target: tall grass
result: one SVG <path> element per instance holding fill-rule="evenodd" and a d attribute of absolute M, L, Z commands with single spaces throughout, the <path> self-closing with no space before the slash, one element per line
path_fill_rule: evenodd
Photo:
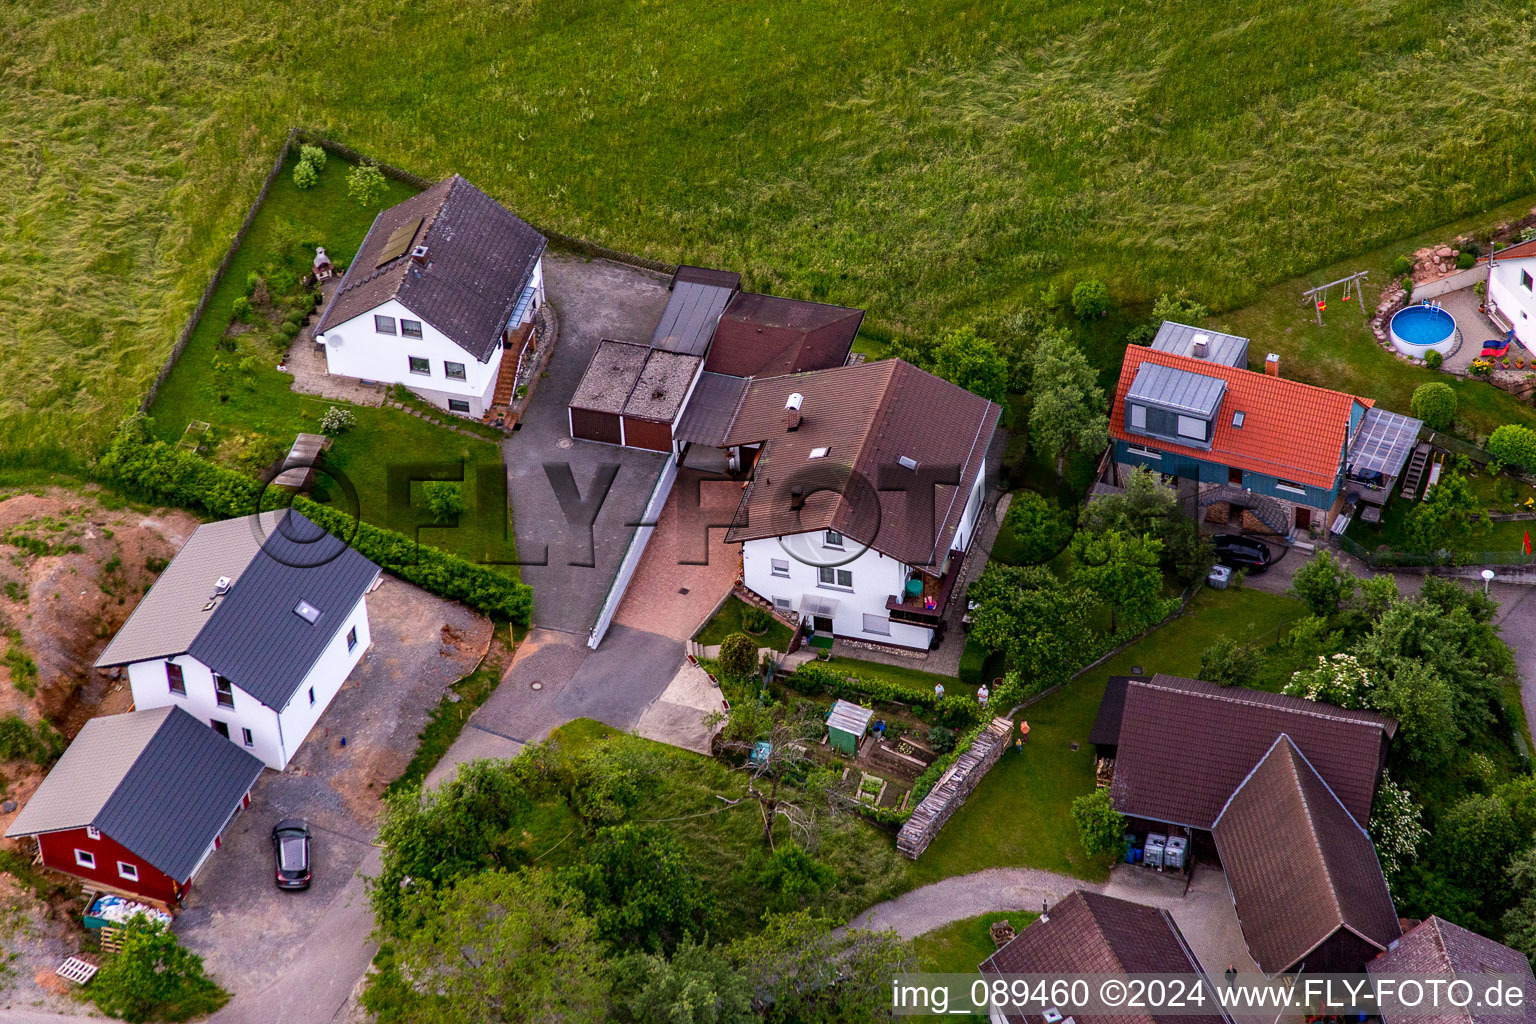
<path fill-rule="evenodd" d="M 461 171 L 535 222 L 658 258 L 740 267 L 750 286 L 865 306 L 875 327 L 917 332 L 998 313 L 1034 299 L 1043 285 L 1099 276 L 1125 301 L 1182 286 L 1215 307 L 1240 306 L 1277 281 L 1536 189 L 1536 133 L 1530 132 L 1536 15 L 1520 0 L 1404 4 L 1373 0 L 1050 2 L 1034 0 L 938 0 L 906 5 L 847 0 L 489 2 L 360 0 L 336 6 L 253 0 L 235 9 L 183 0 L 84 5 L 75 0 L 0 0 L 0 147 L 10 169 L 0 186 L 0 429 L 6 446 L 91 451 L 148 382 L 251 198 L 283 131 L 294 122 L 321 128 L 380 158 L 434 176 Z"/>

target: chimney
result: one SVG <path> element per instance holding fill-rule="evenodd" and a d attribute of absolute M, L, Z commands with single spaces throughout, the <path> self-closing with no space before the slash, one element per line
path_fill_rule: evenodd
<path fill-rule="evenodd" d="M 796 431 L 800 425 L 801 419 L 801 407 L 803 403 L 803 396 L 799 393 L 792 393 L 787 399 L 785 408 L 786 428 L 788 432 Z"/>
<path fill-rule="evenodd" d="M 411 250 L 410 259 L 415 263 L 419 265 L 427 265 L 429 252 L 427 245 L 418 245 Z"/>
<path fill-rule="evenodd" d="M 1203 359 L 1207 358 L 1208 350 L 1208 335 L 1201 333 L 1193 336 L 1191 347 L 1191 355 L 1195 358 Z"/>
<path fill-rule="evenodd" d="M 1265 373 L 1271 376 L 1279 377 L 1279 355 L 1274 353 L 1268 353 L 1265 359 Z"/>
<path fill-rule="evenodd" d="M 795 511 L 799 511 L 803 509 L 805 500 L 803 487 L 800 484 L 792 485 L 790 492 L 791 509 Z"/>

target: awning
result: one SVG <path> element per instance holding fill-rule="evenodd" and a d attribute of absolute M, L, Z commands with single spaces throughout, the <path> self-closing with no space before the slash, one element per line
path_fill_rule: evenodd
<path fill-rule="evenodd" d="M 815 594 L 803 594 L 800 611 L 803 616 L 817 616 L 829 618 L 834 617 L 838 607 L 838 600 Z"/>
<path fill-rule="evenodd" d="M 1389 478 L 1399 476 L 1418 438 L 1422 422 L 1416 419 L 1376 408 L 1372 408 L 1365 411 L 1362 423 L 1348 449 L 1346 460 L 1347 471 L 1353 476 L 1363 477 L 1376 473 Z"/>

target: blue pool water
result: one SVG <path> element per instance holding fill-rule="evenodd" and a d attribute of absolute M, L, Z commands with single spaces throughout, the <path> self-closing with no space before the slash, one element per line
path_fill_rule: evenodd
<path fill-rule="evenodd" d="M 1391 318 L 1391 330 L 1398 340 L 1409 345 L 1427 347 L 1437 345 L 1451 339 L 1455 329 L 1455 322 L 1451 314 L 1440 308 L 1423 305 L 1405 307 Z"/>

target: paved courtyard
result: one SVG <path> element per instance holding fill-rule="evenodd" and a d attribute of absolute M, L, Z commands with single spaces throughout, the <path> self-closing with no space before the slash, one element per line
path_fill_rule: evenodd
<path fill-rule="evenodd" d="M 1457 350 L 1445 359 L 1444 365 L 1446 369 L 1459 374 L 1465 374 L 1472 361 L 1478 357 L 1484 340 L 1502 337 L 1505 332 L 1499 330 L 1485 314 L 1479 311 L 1480 300 L 1473 289 L 1467 288 L 1447 293 L 1435 299 L 1455 318 L 1462 340 Z M 1511 355 L 1531 356 L 1516 342 L 1511 349 Z"/>
<path fill-rule="evenodd" d="M 461 605 L 439 599 L 388 576 L 368 600 L 374 642 L 284 773 L 266 771 L 254 787 L 251 806 L 240 813 L 194 883 L 188 906 L 175 927 L 184 944 L 204 957 L 209 970 L 238 998 L 266 988 L 292 989 L 294 961 L 314 931 L 338 921 L 360 921 L 351 933 L 337 936 L 364 966 L 373 952 L 368 936 L 373 923 L 355 873 L 370 853 L 383 786 L 403 770 L 416 748 L 416 736 L 447 686 L 473 669 L 489 645 L 491 622 Z M 283 817 L 304 817 L 313 829 L 313 884 L 306 892 L 281 892 L 273 886 L 270 829 Z M 351 975 L 340 994 L 314 990 L 293 993 L 305 1001 L 334 996 L 339 1007 L 357 976 Z M 273 1006 L 263 1001 L 256 1019 L 284 1019 Z M 334 949 L 337 959 L 345 959 L 346 950 Z"/>
<path fill-rule="evenodd" d="M 502 444 L 517 544 L 524 580 L 534 587 L 534 625 L 587 634 L 599 611 L 634 528 L 638 524 L 664 460 L 663 454 L 570 439 L 567 404 L 601 339 L 648 341 L 667 300 L 666 282 L 658 276 L 610 262 L 547 253 L 544 262 L 548 297 L 559 313 L 560 331 L 554 352 L 517 431 Z M 604 481 L 612 481 L 593 519 L 588 511 Z M 566 481 L 566 494 L 558 495 L 552 479 Z"/>

